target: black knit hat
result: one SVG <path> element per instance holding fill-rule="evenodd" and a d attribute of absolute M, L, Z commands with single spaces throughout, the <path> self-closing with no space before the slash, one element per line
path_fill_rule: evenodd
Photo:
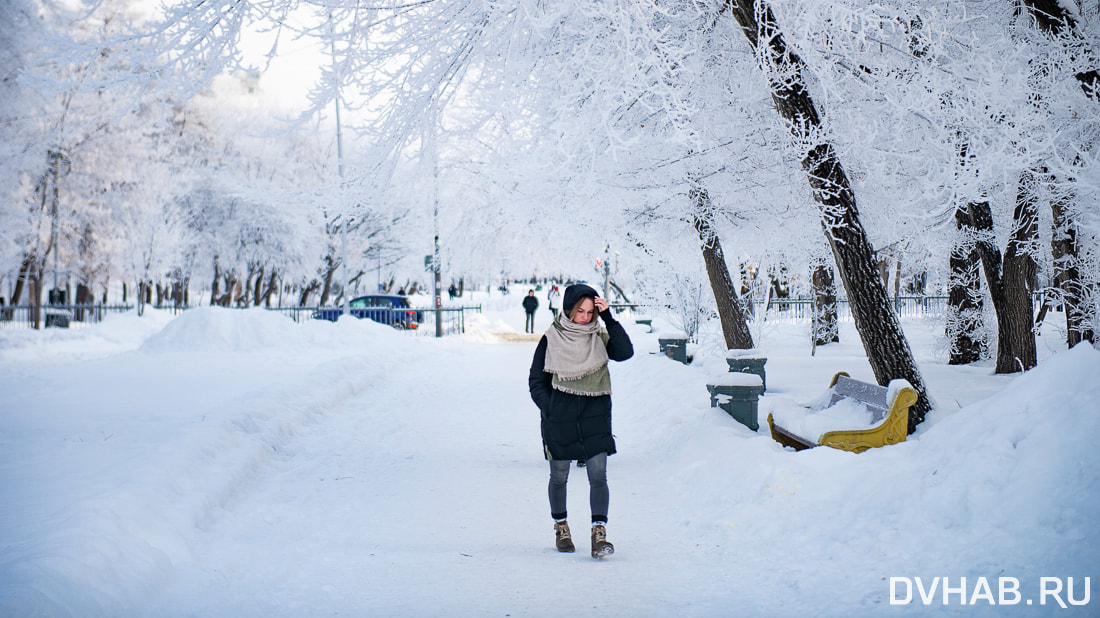
<path fill-rule="evenodd" d="M 575 284 L 567 287 L 563 293 L 562 310 L 565 316 L 569 316 L 576 304 L 583 298 L 587 297 L 595 299 L 598 295 L 596 290 L 589 286 L 584 284 Z"/>

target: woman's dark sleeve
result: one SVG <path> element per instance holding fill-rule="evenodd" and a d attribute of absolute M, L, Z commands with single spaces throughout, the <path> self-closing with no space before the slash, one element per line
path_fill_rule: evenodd
<path fill-rule="evenodd" d="M 545 359 L 547 344 L 547 340 L 544 335 L 540 340 L 534 354 L 529 374 L 529 388 L 532 399 L 544 416 L 548 410 L 550 398 L 550 391 L 552 387 L 552 374 L 544 372 Z"/>
<path fill-rule="evenodd" d="M 633 346 L 625 330 L 622 326 L 614 317 L 610 309 L 607 309 L 599 314 L 604 321 L 609 337 L 606 345 L 609 359 L 616 361 L 624 361 L 632 357 L 634 353 Z"/>

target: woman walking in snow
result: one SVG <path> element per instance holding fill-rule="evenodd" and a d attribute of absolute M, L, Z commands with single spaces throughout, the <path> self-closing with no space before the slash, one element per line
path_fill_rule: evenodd
<path fill-rule="evenodd" d="M 556 319 L 558 315 L 558 305 L 561 299 L 561 293 L 557 285 L 552 285 L 548 294 L 548 305 L 554 319 Z"/>
<path fill-rule="evenodd" d="M 613 554 L 614 546 L 605 539 L 609 500 L 606 472 L 607 457 L 616 452 L 611 421 L 611 393 L 608 360 L 623 361 L 633 356 L 633 346 L 624 329 L 614 317 L 606 301 L 591 286 L 576 284 L 566 288 L 562 301 L 562 311 L 538 343 L 529 373 L 530 394 L 541 412 L 541 429 L 545 456 L 550 464 L 549 499 L 556 535 L 557 550 L 564 552 L 575 551 L 567 521 L 566 501 L 568 476 L 572 460 L 585 460 L 589 483 L 592 524 L 591 549 L 593 558 Z M 597 316 L 602 319 L 606 328 L 601 328 Z"/>

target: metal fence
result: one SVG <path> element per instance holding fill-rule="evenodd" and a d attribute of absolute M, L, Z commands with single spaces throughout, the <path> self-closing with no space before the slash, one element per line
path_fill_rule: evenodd
<path fill-rule="evenodd" d="M 947 305 L 947 296 L 900 296 L 890 300 L 898 317 L 937 317 L 943 315 Z M 801 322 L 812 320 L 814 315 L 814 299 L 776 299 L 772 298 L 767 309 L 766 320 Z M 841 321 L 852 321 L 852 315 L 848 299 L 837 299 L 837 319 Z M 754 309 L 758 310 L 762 309 L 762 303 L 757 303 Z"/>
<path fill-rule="evenodd" d="M 418 335 L 434 336 L 436 332 L 436 315 L 438 311 L 442 335 L 464 334 L 466 327 L 465 317 L 467 311 L 481 313 L 481 305 L 476 306 L 458 307 L 427 308 L 422 310 L 424 314 L 424 320 L 417 330 Z"/>
<path fill-rule="evenodd" d="M 62 327 L 71 328 L 101 322 L 105 316 L 114 313 L 124 313 L 134 309 L 134 305 L 71 304 L 67 305 L 36 305 L 0 306 L 0 327 L 5 329 L 20 328 L 49 327 Z"/>
<path fill-rule="evenodd" d="M 134 311 L 135 305 L 75 304 L 71 305 L 13 306 L 0 306 L 0 329 L 62 327 L 75 328 L 100 322 L 108 314 Z M 413 325 L 404 318 L 399 322 L 395 316 L 390 325 L 414 335 L 433 337 L 436 333 L 436 312 L 440 315 L 443 336 L 465 333 L 467 312 L 482 313 L 479 306 L 470 306 L 431 308 L 414 308 L 419 320 Z M 769 301 L 764 321 L 795 322 L 809 322 L 814 316 L 814 300 L 806 298 L 774 298 Z M 937 317 L 942 315 L 947 305 L 947 296 L 900 296 L 891 300 L 898 317 Z M 285 315 L 297 323 L 304 323 L 311 320 L 320 307 L 264 307 L 264 309 Z M 649 313 L 662 308 L 638 304 L 617 303 L 612 305 L 616 312 L 630 316 L 637 313 Z M 837 318 L 841 321 L 852 321 L 848 299 L 837 299 Z M 748 300 L 742 300 L 751 319 L 759 319 L 756 313 L 764 309 L 761 302 L 754 303 L 750 310 Z M 183 312 L 191 307 L 172 305 L 161 306 L 146 305 L 150 309 Z M 385 316 L 371 316 L 376 321 L 387 323 Z M 326 311 L 339 310 L 339 307 L 326 307 Z"/>
<path fill-rule="evenodd" d="M 772 298 L 768 302 L 764 316 L 764 321 L 791 322 L 810 322 L 814 315 L 814 300 L 810 298 Z M 948 300 L 946 296 L 900 296 L 890 300 L 898 317 L 938 317 L 944 314 Z M 629 316 L 672 310 L 672 307 L 662 307 L 640 304 L 614 303 L 610 306 L 619 314 Z M 765 310 L 763 302 L 742 298 L 741 305 L 749 319 L 760 319 L 758 313 Z M 848 299 L 837 299 L 837 320 L 846 322 L 853 320 Z"/>
<path fill-rule="evenodd" d="M 0 306 L 0 329 L 59 328 L 77 328 L 90 324 L 101 322 L 106 315 L 133 311 L 136 306 L 125 304 L 112 305 L 94 304 L 80 304 L 82 305 Z M 442 336 L 465 333 L 467 312 L 481 313 L 481 306 L 469 306 L 414 309 L 417 320 L 409 320 L 405 310 L 397 310 L 373 316 L 378 321 L 414 335 L 431 336 L 436 335 L 436 312 L 440 315 Z M 277 312 L 288 317 L 297 323 L 305 323 L 311 320 L 320 307 L 262 307 L 267 310 Z M 145 308 L 180 313 L 192 307 L 173 305 L 160 306 L 146 305 Z M 340 307 L 327 307 L 328 311 L 339 311 Z"/>

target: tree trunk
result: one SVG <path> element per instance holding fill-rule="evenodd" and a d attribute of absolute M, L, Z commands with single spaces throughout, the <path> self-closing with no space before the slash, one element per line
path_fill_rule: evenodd
<path fill-rule="evenodd" d="M 955 214 L 956 226 L 958 233 L 958 239 L 949 258 L 950 272 L 948 303 L 948 336 L 951 342 L 949 365 L 969 364 L 981 360 L 983 351 L 982 339 L 979 334 L 982 324 L 983 299 L 980 287 L 979 265 L 981 260 L 974 245 L 972 228 L 965 208 L 957 208 Z"/>
<path fill-rule="evenodd" d="M 299 307 L 306 307 L 310 296 L 320 288 L 320 282 L 314 279 L 302 288 L 299 298 Z"/>
<path fill-rule="evenodd" d="M 839 342 L 836 289 L 833 269 L 823 262 L 815 265 L 811 275 L 811 279 L 814 292 L 813 334 L 815 346 Z"/>
<path fill-rule="evenodd" d="M 219 288 L 221 273 L 217 255 L 214 258 L 214 269 L 213 280 L 211 286 L 211 294 L 210 303 L 212 306 L 217 304 L 220 290 Z"/>
<path fill-rule="evenodd" d="M 876 253 L 876 265 L 879 276 L 884 286 L 888 288 L 890 277 L 890 259 L 887 254 L 880 257 Z"/>
<path fill-rule="evenodd" d="M 907 380 L 917 392 L 918 398 L 910 409 L 909 432 L 913 432 L 931 408 L 924 383 L 897 317 L 891 307 L 886 289 L 876 271 L 874 253 L 859 219 L 854 193 L 834 150 L 828 142 L 821 142 L 810 149 L 802 162 L 822 214 L 823 225 L 848 297 L 857 329 L 877 381 L 881 386 L 898 377 Z M 770 8 L 762 6 L 763 23 L 756 23 L 756 0 L 727 0 L 727 6 L 756 51 L 771 85 L 774 104 L 796 139 L 800 141 L 815 139 L 821 125 L 815 104 L 804 86 L 801 59 L 787 47 Z"/>
<path fill-rule="evenodd" d="M 1071 348 L 1083 340 L 1094 342 L 1094 333 L 1087 323 L 1087 317 L 1084 307 L 1084 292 L 1078 267 L 1078 247 L 1076 225 L 1069 220 L 1066 211 L 1068 198 L 1055 198 L 1051 204 L 1053 219 L 1052 250 L 1054 274 L 1054 284 L 1060 291 L 1066 319 L 1067 331 L 1067 346 Z"/>
<path fill-rule="evenodd" d="M 899 307 L 900 286 L 901 280 L 901 257 L 899 256 L 895 263 L 893 284 L 894 290 L 894 298 L 895 308 Z"/>
<path fill-rule="evenodd" d="M 1036 347 L 1032 323 L 1032 303 L 1027 285 L 1030 263 L 1030 272 L 1034 273 L 1034 264 L 1027 255 L 1020 252 L 1020 245 L 1029 228 L 1035 228 L 1034 211 L 1030 215 L 1030 225 L 1026 211 L 1034 208 L 1034 202 L 1025 199 L 1018 201 L 1014 215 L 1015 225 L 1009 245 L 1013 256 L 1010 261 L 1008 248 L 1003 263 L 995 241 L 991 209 L 988 202 L 969 203 L 968 208 L 970 223 L 977 235 L 976 249 L 980 256 L 987 284 L 997 317 L 998 345 L 995 373 L 1012 373 L 1026 370 L 1036 365 Z"/>
<path fill-rule="evenodd" d="M 253 306 L 259 306 L 263 299 L 263 292 L 264 288 L 263 284 L 265 272 L 265 268 L 261 265 L 260 265 L 256 274 L 252 294 Z"/>
<path fill-rule="evenodd" d="M 322 272 L 322 287 L 319 305 L 325 306 L 332 292 L 333 280 L 335 272 L 340 265 L 340 261 L 331 253 L 324 258 L 325 262 L 324 268 Z"/>
<path fill-rule="evenodd" d="M 37 270 L 37 263 L 35 264 L 36 270 L 29 276 L 29 293 L 31 297 L 28 304 L 31 305 L 31 321 L 34 329 L 42 329 L 42 292 L 43 282 L 41 270 Z"/>
<path fill-rule="evenodd" d="M 1037 266 L 1029 251 L 1030 247 L 1038 247 L 1038 215 L 1036 191 L 1038 182 L 1046 172 L 1029 170 L 1021 175 L 1016 204 L 1013 215 L 1013 231 L 1009 238 L 1004 257 L 1003 277 L 1011 330 L 1015 339 L 1016 358 L 1003 361 L 1015 363 L 1019 368 L 1015 370 L 1022 371 L 1032 368 L 1037 364 L 1036 344 L 1033 325 L 1034 311 L 1033 293 L 1036 287 Z M 1002 360 L 999 353 L 998 362 L 1000 367 Z"/>
<path fill-rule="evenodd" d="M 249 263 L 246 268 L 246 273 L 245 277 L 240 283 L 240 293 L 235 299 L 238 307 L 243 308 L 247 308 L 252 301 L 252 295 L 256 273 L 256 263 Z"/>
<path fill-rule="evenodd" d="M 36 261 L 33 255 L 27 253 L 24 258 L 18 274 L 10 303 L 13 306 L 19 304 L 21 299 L 25 283 L 29 281 Z"/>
<path fill-rule="evenodd" d="M 719 239 L 713 229 L 713 205 L 705 188 L 693 187 L 689 193 L 695 207 L 692 213 L 693 225 L 699 235 L 703 256 L 711 287 L 716 303 L 727 349 L 752 349 L 754 344 L 726 263 Z"/>
<path fill-rule="evenodd" d="M 741 282 L 741 287 L 740 291 L 741 297 L 744 301 L 743 307 L 745 308 L 746 318 L 752 320 L 755 316 L 755 306 L 753 300 L 753 286 L 755 285 L 756 271 L 754 267 L 742 263 L 740 266 Z"/>
<path fill-rule="evenodd" d="M 234 271 L 223 271 L 223 280 L 225 287 L 225 292 L 217 301 L 217 305 L 224 307 L 230 307 L 234 299 L 238 294 L 239 282 Z"/>
<path fill-rule="evenodd" d="M 273 268 L 269 277 L 269 280 L 261 295 L 257 295 L 257 306 L 261 296 L 266 307 L 271 307 L 271 299 L 278 287 L 277 269 Z"/>

